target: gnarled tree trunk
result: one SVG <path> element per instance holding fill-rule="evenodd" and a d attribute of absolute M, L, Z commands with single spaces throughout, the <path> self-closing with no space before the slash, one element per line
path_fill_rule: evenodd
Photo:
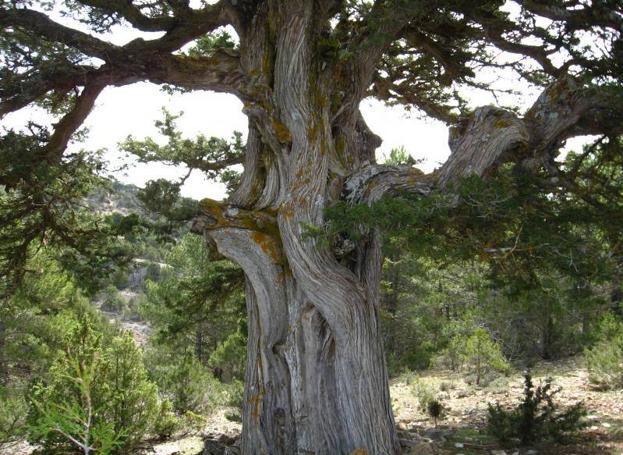
<path fill-rule="evenodd" d="M 240 264 L 246 273 L 249 335 L 242 441 L 244 454 L 348 454 L 360 448 L 371 454 L 394 454 L 400 452 L 391 411 L 387 374 L 379 332 L 377 310 L 381 255 L 379 241 L 374 235 L 352 249 L 340 264 L 331 249 L 306 234 L 306 227 L 322 225 L 324 208 L 340 198 L 345 177 L 373 158 L 378 139 L 368 131 L 355 104 L 348 104 L 354 93 L 346 93 L 348 82 L 336 83 L 317 56 L 318 16 L 324 14 L 313 1 L 268 2 L 244 24 L 242 63 L 247 73 L 256 74 L 256 90 L 266 90 L 266 102 L 249 104 L 244 108 L 249 117 L 249 133 L 244 175 L 239 189 L 230 199 L 230 207 L 204 201 L 204 215 L 194 228 L 207 232 L 223 255 Z M 345 103 L 341 114 L 335 100 Z"/>

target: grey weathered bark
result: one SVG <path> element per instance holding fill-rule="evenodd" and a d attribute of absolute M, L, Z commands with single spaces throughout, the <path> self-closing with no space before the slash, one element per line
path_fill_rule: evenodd
<path fill-rule="evenodd" d="M 324 207 L 341 196 L 343 177 L 371 160 L 379 139 L 369 132 L 356 107 L 341 115 L 340 122 L 332 122 L 335 112 L 331 102 L 336 90 L 330 69 L 323 70 L 313 56 L 319 10 L 313 2 L 266 2 L 243 27 L 241 63 L 246 73 L 255 75 L 256 89 L 263 101 L 245 105 L 250 122 L 247 156 L 241 186 L 231 199 L 238 207 L 204 203 L 204 216 L 195 227 L 207 231 L 222 254 L 240 264 L 246 273 L 249 335 L 242 446 L 244 453 L 290 454 L 294 453 L 337 454 L 363 449 L 366 453 L 393 454 L 399 451 L 390 404 L 387 377 L 377 317 L 377 292 L 380 270 L 380 244 L 375 235 L 357 247 L 350 267 L 340 264 L 329 249 L 305 235 L 305 225 L 322 225 Z"/>

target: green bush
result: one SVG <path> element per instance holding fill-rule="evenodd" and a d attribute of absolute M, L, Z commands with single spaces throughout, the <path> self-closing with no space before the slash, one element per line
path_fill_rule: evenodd
<path fill-rule="evenodd" d="M 156 383 L 162 395 L 172 402 L 174 411 L 182 414 L 189 410 L 199 414 L 209 414 L 222 399 L 222 387 L 218 380 L 214 378 L 211 371 L 203 365 L 191 354 L 178 353 L 161 346 L 150 348 L 146 355 L 146 363 L 150 376 Z"/>
<path fill-rule="evenodd" d="M 410 385 L 412 393 L 416 396 L 418 403 L 419 410 L 424 413 L 426 413 L 428 408 L 429 403 L 435 399 L 435 392 L 433 387 L 421 381 L 420 379 L 416 378 Z"/>
<path fill-rule="evenodd" d="M 427 413 L 434 421 L 435 428 L 437 426 L 438 421 L 444 419 L 447 409 L 439 399 L 436 398 L 429 401 L 427 405 Z"/>
<path fill-rule="evenodd" d="M 476 385 L 480 385 L 483 380 L 488 380 L 495 373 L 502 373 L 506 374 L 510 371 L 510 366 L 504 357 L 498 344 L 493 341 L 488 331 L 483 328 L 477 328 L 465 342 L 462 351 L 462 362 L 467 368 L 469 373 L 474 375 Z"/>
<path fill-rule="evenodd" d="M 46 379 L 35 384 L 31 392 L 31 402 L 28 423 L 29 439 L 42 445 L 46 450 L 56 452 L 78 450 L 85 453 L 92 451 L 103 454 L 116 453 L 127 453 L 151 430 L 158 413 L 158 399 L 156 385 L 148 381 L 140 351 L 129 334 L 118 335 L 107 338 L 93 317 L 86 314 L 76 317 L 68 313 L 62 313 L 56 320 L 63 338 Z"/>
<path fill-rule="evenodd" d="M 0 386 L 0 443 L 8 441 L 21 435 L 24 429 L 25 420 L 27 412 L 27 404 L 21 391 L 7 388 Z"/>
<path fill-rule="evenodd" d="M 127 309 L 127 304 L 123 298 L 120 295 L 116 288 L 109 286 L 104 293 L 104 299 L 100 308 L 104 311 L 120 314 L 124 313 Z"/>
<path fill-rule="evenodd" d="M 125 269 L 117 268 L 111 275 L 110 279 L 112 283 L 116 289 L 121 290 L 126 289 L 130 284 L 129 273 Z"/>
<path fill-rule="evenodd" d="M 223 384 L 224 390 L 226 396 L 225 405 L 236 408 L 236 412 L 228 412 L 225 416 L 228 420 L 236 422 L 242 422 L 241 416 L 244 399 L 244 385 L 242 381 L 236 380 L 229 384 Z"/>
<path fill-rule="evenodd" d="M 243 379 L 244 375 L 246 358 L 246 350 L 247 336 L 240 330 L 229 335 L 223 342 L 222 341 L 211 354 L 208 362 L 210 366 L 220 368 L 223 373 L 224 378 L 231 379 Z"/>
<path fill-rule="evenodd" d="M 188 430 L 198 432 L 204 429 L 208 421 L 206 417 L 202 415 L 195 413 L 191 411 L 186 411 L 181 417 L 183 427 Z"/>
<path fill-rule="evenodd" d="M 514 410 L 507 410 L 501 407 L 499 403 L 488 405 L 487 427 L 488 433 L 504 444 L 517 440 L 523 445 L 527 445 L 549 439 L 561 442 L 567 437 L 585 426 L 582 418 L 586 415 L 586 411 L 582 403 L 578 403 L 561 412 L 557 412 L 557 406 L 554 401 L 554 397 L 560 390 L 552 390 L 551 379 L 547 379 L 544 385 L 540 385 L 535 389 L 530 374 L 526 374 L 524 381 L 524 394 L 521 402 Z"/>
<path fill-rule="evenodd" d="M 453 371 L 458 371 L 462 365 L 463 359 L 464 337 L 456 336 L 450 340 L 447 347 L 441 351 L 440 355 L 437 360 L 437 364 L 442 367 L 447 368 Z"/>
<path fill-rule="evenodd" d="M 599 338 L 595 345 L 585 351 L 586 360 L 589 371 L 589 378 L 591 382 L 603 388 L 623 388 L 623 323 L 611 316 L 604 319 L 600 325 L 599 332 Z"/>
<path fill-rule="evenodd" d="M 165 399 L 161 402 L 159 414 L 154 425 L 154 434 L 160 439 L 166 439 L 171 437 L 181 426 L 181 422 L 173 410 L 173 406 L 170 400 Z"/>

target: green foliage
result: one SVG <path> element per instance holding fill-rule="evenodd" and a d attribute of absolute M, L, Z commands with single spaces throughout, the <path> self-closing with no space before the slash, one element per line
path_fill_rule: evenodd
<path fill-rule="evenodd" d="M 246 357 L 247 342 L 246 327 L 242 327 L 237 331 L 231 334 L 220 343 L 218 345 L 211 354 L 207 363 L 222 372 L 222 378 L 234 378 L 241 379 L 244 377 Z"/>
<path fill-rule="evenodd" d="M 115 287 L 116 289 L 121 290 L 127 288 L 129 285 L 129 277 L 127 271 L 121 268 L 116 268 L 111 275 L 111 282 Z"/>
<path fill-rule="evenodd" d="M 443 403 L 438 399 L 436 398 L 429 401 L 426 408 L 428 416 L 434 420 L 434 424 L 436 428 L 438 421 L 443 419 L 447 410 Z"/>
<path fill-rule="evenodd" d="M 83 282 L 85 289 L 93 289 L 112 262 L 126 260 L 128 246 L 123 242 L 111 242 L 111 236 L 116 234 L 112 227 L 85 209 L 82 203 L 83 199 L 96 184 L 101 184 L 102 163 L 98 155 L 82 153 L 67 154 L 57 166 L 51 166 L 37 154 L 44 153 L 44 145 L 50 136 L 46 129 L 31 125 L 31 135 L 10 131 L 0 139 L 0 226 L 0 296 L 7 295 L 15 291 L 24 278 L 27 261 L 42 244 L 52 244 L 58 252 L 58 260 L 64 263 L 65 269 Z"/>
<path fill-rule="evenodd" d="M 197 212 L 197 207 L 196 202 L 186 198 L 182 198 L 180 194 L 180 184 L 171 182 L 165 179 L 160 179 L 147 182 L 144 188 L 139 191 L 137 196 L 146 210 L 160 215 L 171 221 L 183 221 L 191 219 Z"/>
<path fill-rule="evenodd" d="M 237 45 L 232 36 L 226 31 L 222 30 L 217 32 L 204 35 L 197 40 L 194 46 L 188 50 L 188 55 L 194 57 L 212 56 L 220 50 L 232 50 L 236 49 Z"/>
<path fill-rule="evenodd" d="M 464 342 L 464 347 L 461 352 L 463 363 L 466 367 L 468 372 L 475 375 L 475 381 L 476 385 L 480 385 L 482 381 L 487 379 L 490 374 L 494 372 L 503 373 L 508 373 L 511 368 L 503 356 L 499 346 L 492 340 L 491 336 L 487 330 L 483 328 L 477 328 Z"/>
<path fill-rule="evenodd" d="M 170 400 L 165 399 L 161 401 L 159 413 L 155 422 L 153 431 L 156 436 L 161 439 L 166 439 L 171 437 L 181 426 L 181 422 L 173 410 L 173 406 Z"/>
<path fill-rule="evenodd" d="M 184 138 L 178 128 L 176 122 L 181 114 L 173 114 L 163 109 L 164 118 L 156 122 L 156 127 L 167 142 L 163 146 L 151 138 L 137 140 L 130 136 L 120 145 L 124 151 L 134 156 L 141 162 L 161 162 L 171 165 L 185 165 L 189 170 L 189 174 L 179 182 L 175 183 L 158 180 L 148 185 L 142 197 L 146 201 L 150 201 L 150 207 L 159 213 L 158 201 L 163 201 L 165 209 L 169 210 L 178 199 L 179 187 L 193 170 L 200 170 L 210 179 L 217 179 L 224 170 L 235 164 L 241 163 L 244 151 L 244 146 L 241 133 L 235 132 L 230 141 L 221 138 L 199 135 L 194 139 Z M 177 210 L 176 216 L 187 215 L 198 208 L 189 200 L 184 200 L 182 205 Z M 226 180 L 232 180 L 232 173 L 228 173 Z"/>
<path fill-rule="evenodd" d="M 619 321 L 614 316 L 609 315 L 602 321 L 598 330 L 598 339 L 596 343 L 585 351 L 585 355 L 587 364 L 590 374 L 589 378 L 591 382 L 602 388 L 623 388 L 623 322 Z"/>
<path fill-rule="evenodd" d="M 102 310 L 121 314 L 125 310 L 127 306 L 125 301 L 114 286 L 110 286 L 103 292 L 104 300 L 101 306 Z"/>
<path fill-rule="evenodd" d="M 535 388 L 530 374 L 526 374 L 524 380 L 524 393 L 521 403 L 514 409 L 509 411 L 502 408 L 499 403 L 489 405 L 488 409 L 487 426 L 488 432 L 502 443 L 506 444 L 514 440 L 520 441 L 523 446 L 550 439 L 560 442 L 585 426 L 581 419 L 586 415 L 586 411 L 582 403 L 578 403 L 559 413 L 558 407 L 554 401 L 554 397 L 560 390 L 552 390 L 551 379 L 546 380 L 545 385 L 540 385 Z"/>
<path fill-rule="evenodd" d="M 83 294 L 75 281 L 52 256 L 50 251 L 41 250 L 30 259 L 28 265 L 34 272 L 27 275 L 21 287 L 16 290 L 10 298 L 0 301 L 0 382 L 19 384 L 28 382 L 32 376 L 36 377 L 45 374 L 50 365 L 51 359 L 58 342 L 58 332 L 60 328 L 56 326 L 53 316 L 63 311 L 80 312 L 93 312 L 94 310 Z"/>
<path fill-rule="evenodd" d="M 175 411 L 181 413 L 188 411 L 209 414 L 221 400 L 219 382 L 213 376 L 211 370 L 203 365 L 190 353 L 184 354 L 170 348 L 159 346 L 147 350 L 145 357 L 145 364 L 149 371 L 149 376 L 157 385 L 162 395 L 171 402 Z"/>
<path fill-rule="evenodd" d="M 433 387 L 420 379 L 416 377 L 410 384 L 410 389 L 417 399 L 418 403 L 419 410 L 424 413 L 426 413 L 430 402 L 435 400 L 435 391 Z"/>
<path fill-rule="evenodd" d="M 164 260 L 176 274 L 164 274 L 158 282 L 148 282 L 146 298 L 140 309 L 142 316 L 155 328 L 155 348 L 178 353 L 180 359 L 192 355 L 203 365 L 208 365 L 221 372 L 220 376 L 228 380 L 243 377 L 246 346 L 246 328 L 243 320 L 245 315 L 243 274 L 240 268 L 228 261 L 211 261 L 208 256 L 208 249 L 200 237 L 190 234 L 183 237 L 180 242 L 169 250 Z"/>
<path fill-rule="evenodd" d="M 22 390 L 15 387 L 8 387 L 0 386 L 0 443 L 6 442 L 12 439 L 19 437 L 23 435 L 28 406 Z"/>
<path fill-rule="evenodd" d="M 226 404 L 231 407 L 235 407 L 235 411 L 227 413 L 225 416 L 228 420 L 235 422 L 242 422 L 241 416 L 242 410 L 244 403 L 243 399 L 244 397 L 244 385 L 242 381 L 236 380 L 226 386 L 225 391 L 227 397 Z"/>
<path fill-rule="evenodd" d="M 200 414 L 195 413 L 191 411 L 185 411 L 180 420 L 182 421 L 181 425 L 187 430 L 191 430 L 197 432 L 202 430 L 206 426 L 207 420 L 205 416 Z"/>
<path fill-rule="evenodd" d="M 621 191 L 620 140 L 602 138 L 579 154 L 569 154 L 564 166 L 566 180 L 575 182 L 558 188 L 559 180 L 552 180 L 545 174 L 528 175 L 513 165 L 506 165 L 486 181 L 471 177 L 454 187 L 455 197 L 434 194 L 423 199 L 405 195 L 384 199 L 370 206 L 337 204 L 326 211 L 328 224 L 314 235 L 323 237 L 329 245 L 338 237 L 360 242 L 373 227 L 385 233 L 384 245 L 387 256 L 382 284 L 381 316 L 390 372 L 394 375 L 403 368 L 426 368 L 439 353 L 446 366 L 456 370 L 464 361 L 464 344 L 475 327 L 486 327 L 495 340 L 503 356 L 513 362 L 533 362 L 539 358 L 554 359 L 580 352 L 592 339 L 593 325 L 609 308 L 603 290 L 611 280 L 617 283 L 622 275 L 620 263 L 623 227 Z"/>
<path fill-rule="evenodd" d="M 412 157 L 404 147 L 400 147 L 391 149 L 389 156 L 385 160 L 384 164 L 397 166 L 400 165 L 407 165 L 412 166 L 416 164 L 416 160 Z"/>
<path fill-rule="evenodd" d="M 41 444 L 49 450 L 81 450 L 86 452 L 86 447 L 104 454 L 121 450 L 128 452 L 151 430 L 158 408 L 157 387 L 147 379 L 140 352 L 129 334 L 115 335 L 106 339 L 96 320 L 87 313 L 76 317 L 66 311 L 55 318 L 54 322 L 59 328 L 59 346 L 45 379 L 39 381 L 33 386 L 28 427 L 30 440 Z"/>

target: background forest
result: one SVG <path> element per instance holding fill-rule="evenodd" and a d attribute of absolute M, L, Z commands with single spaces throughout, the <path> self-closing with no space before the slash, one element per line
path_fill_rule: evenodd
<path fill-rule="evenodd" d="M 57 179 L 58 186 L 49 189 L 50 206 L 66 225 L 45 232 L 37 243 L 31 244 L 20 276 L 4 274 L 0 326 L 0 442 L 24 438 L 51 451 L 95 449 L 96 453 L 132 453 L 147 442 L 203 429 L 210 414 L 226 406 L 228 419 L 238 421 L 242 398 L 246 344 L 243 271 L 214 252 L 202 237 L 191 232 L 187 220 L 198 202 L 179 197 L 179 185 L 157 180 L 140 189 L 103 178 L 95 156 L 88 174 L 71 179 Z M 581 354 L 586 360 L 594 385 L 601 389 L 623 388 L 622 205 L 623 174 L 617 156 L 622 144 L 606 140 L 566 157 L 565 168 L 574 173 L 577 184 L 573 192 L 555 193 L 544 191 L 545 182 L 519 175 L 510 166 L 486 183 L 476 178 L 463 181 L 458 202 L 442 196 L 419 200 L 404 196 L 366 206 L 333 206 L 325 230 L 309 230 L 309 234 L 331 242 L 357 237 L 363 229 L 381 228 L 386 232 L 381 305 L 382 330 L 390 376 L 403 378 L 432 369 L 457 371 L 477 387 L 545 360 L 557 360 Z M 42 212 L 0 229 L 1 248 L 14 248 L 24 234 L 37 225 Z M 387 164 L 414 164 L 404 150 L 393 150 Z M 2 193 L 2 209 L 20 204 L 19 196 Z M 78 245 L 66 244 L 76 230 L 91 241 Z M 415 395 L 432 394 L 416 385 Z M 423 399 L 426 405 L 436 401 L 433 396 Z M 434 405 L 427 411 L 437 418 Z"/>

